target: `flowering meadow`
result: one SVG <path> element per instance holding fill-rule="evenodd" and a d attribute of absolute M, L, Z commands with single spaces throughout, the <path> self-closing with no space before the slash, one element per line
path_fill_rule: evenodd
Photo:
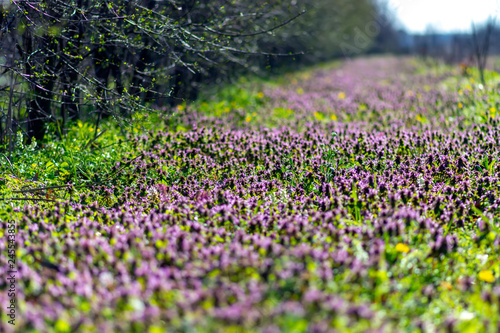
<path fill-rule="evenodd" d="M 28 198 L 32 200 L 4 200 L 0 202 L 1 236 L 5 236 L 9 218 L 17 222 L 17 309 L 15 327 L 7 322 L 7 242 L 0 242 L 0 332 L 462 332 L 498 332 L 500 328 L 500 143 L 498 74 L 488 72 L 486 88 L 453 67 L 400 58 L 363 58 L 287 75 L 269 83 L 240 82 L 204 100 L 178 106 L 168 117 L 157 115 L 143 116 L 127 135 L 115 125 L 105 123 L 99 140 L 91 140 L 94 130 L 90 124 L 78 123 L 65 139 L 51 142 L 39 150 L 34 144 L 15 151 L 16 164 L 1 162 L 0 189 L 3 198 Z"/>

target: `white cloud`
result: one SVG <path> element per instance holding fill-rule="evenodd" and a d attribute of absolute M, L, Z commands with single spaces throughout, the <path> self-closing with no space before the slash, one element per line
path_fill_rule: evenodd
<path fill-rule="evenodd" d="M 418 33 L 425 32 L 427 28 L 432 26 L 436 30 L 441 32 L 466 31 L 470 30 L 471 22 L 481 23 L 487 20 L 489 16 L 495 17 L 499 14 L 500 6 L 499 0 L 396 0 L 390 0 L 389 3 L 398 18 L 409 31 Z"/>

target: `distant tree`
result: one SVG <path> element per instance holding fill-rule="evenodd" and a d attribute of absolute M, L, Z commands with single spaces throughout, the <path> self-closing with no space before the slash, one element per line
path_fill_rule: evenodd
<path fill-rule="evenodd" d="M 481 31 L 477 29 L 474 23 L 472 23 L 472 40 L 473 48 L 475 59 L 477 63 L 477 67 L 479 71 L 481 83 L 485 86 L 486 84 L 484 76 L 484 71 L 486 67 L 487 59 L 489 52 L 490 44 L 490 40 L 493 32 L 495 28 L 496 21 L 496 17 L 492 18 L 490 17 Z M 484 39 L 480 40 L 481 36 Z"/>
<path fill-rule="evenodd" d="M 391 11 L 387 2 L 379 1 L 377 3 L 376 11 L 374 14 L 374 22 L 377 34 L 375 36 L 371 47 L 369 51 L 372 53 L 399 53 L 406 52 L 409 50 L 405 50 L 407 41 L 404 40 L 405 34 L 403 30 L 398 29 L 394 15 Z"/>
<path fill-rule="evenodd" d="M 379 9 L 374 0 L 293 0 L 292 5 L 299 8 L 305 8 L 306 12 L 301 18 L 290 23 L 279 30 L 279 39 L 272 34 L 267 34 L 260 37 L 259 44 L 263 48 L 271 50 L 275 53 L 305 53 L 298 56 L 286 58 L 282 57 L 270 56 L 266 59 L 269 67 L 291 66 L 295 67 L 301 64 L 307 64 L 330 60 L 336 57 L 344 57 L 343 47 L 354 50 L 360 55 L 370 49 L 378 32 L 371 31 L 374 24 L 380 25 L 378 13 Z M 282 10 L 290 6 L 290 2 L 281 2 Z"/>

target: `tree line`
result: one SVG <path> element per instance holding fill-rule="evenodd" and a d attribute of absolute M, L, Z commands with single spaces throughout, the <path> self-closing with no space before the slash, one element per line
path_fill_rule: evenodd
<path fill-rule="evenodd" d="M 97 122 L 96 130 L 102 119 L 112 117 L 120 121 L 127 120 L 134 112 L 175 105 L 186 99 L 195 99 L 202 84 L 218 82 L 232 75 L 285 65 L 324 60 L 340 54 L 340 42 L 354 38 L 357 29 L 378 14 L 378 8 L 373 0 L 320 0 L 313 2 L 302 0 L 282 1 L 214 0 L 73 0 L 13 0 L 2 2 L 0 9 L 0 145 L 12 149 L 17 131 L 21 131 L 28 142 L 44 140 L 48 123 L 59 135 L 63 135 L 69 122 L 79 119 L 92 119 Z"/>

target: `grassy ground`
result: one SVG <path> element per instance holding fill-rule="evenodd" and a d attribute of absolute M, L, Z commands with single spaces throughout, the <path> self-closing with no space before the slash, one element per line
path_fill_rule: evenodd
<path fill-rule="evenodd" d="M 10 258 L 5 243 L 1 244 L 0 271 L 6 276 L 9 259 L 15 259 L 19 273 L 16 292 L 17 304 L 16 326 L 11 326 L 2 306 L 1 331 L 38 332 L 312 332 L 380 330 L 390 332 L 446 331 L 455 332 L 497 332 L 500 326 L 500 205 L 499 114 L 499 74 L 488 72 L 486 87 L 475 81 L 477 72 L 439 65 L 428 68 L 415 59 L 368 58 L 287 75 L 273 83 L 244 81 L 194 103 L 148 115 L 138 115 L 128 133 L 109 122 L 101 126 L 99 139 L 93 141 L 95 130 L 90 124 L 76 123 L 63 140 L 51 139 L 41 148 L 34 144 L 0 156 L 0 201 L 1 236 L 7 236 L 7 221 L 13 219 L 17 224 L 15 257 Z M 0 303 L 9 303 L 6 283 L 1 284 Z"/>

